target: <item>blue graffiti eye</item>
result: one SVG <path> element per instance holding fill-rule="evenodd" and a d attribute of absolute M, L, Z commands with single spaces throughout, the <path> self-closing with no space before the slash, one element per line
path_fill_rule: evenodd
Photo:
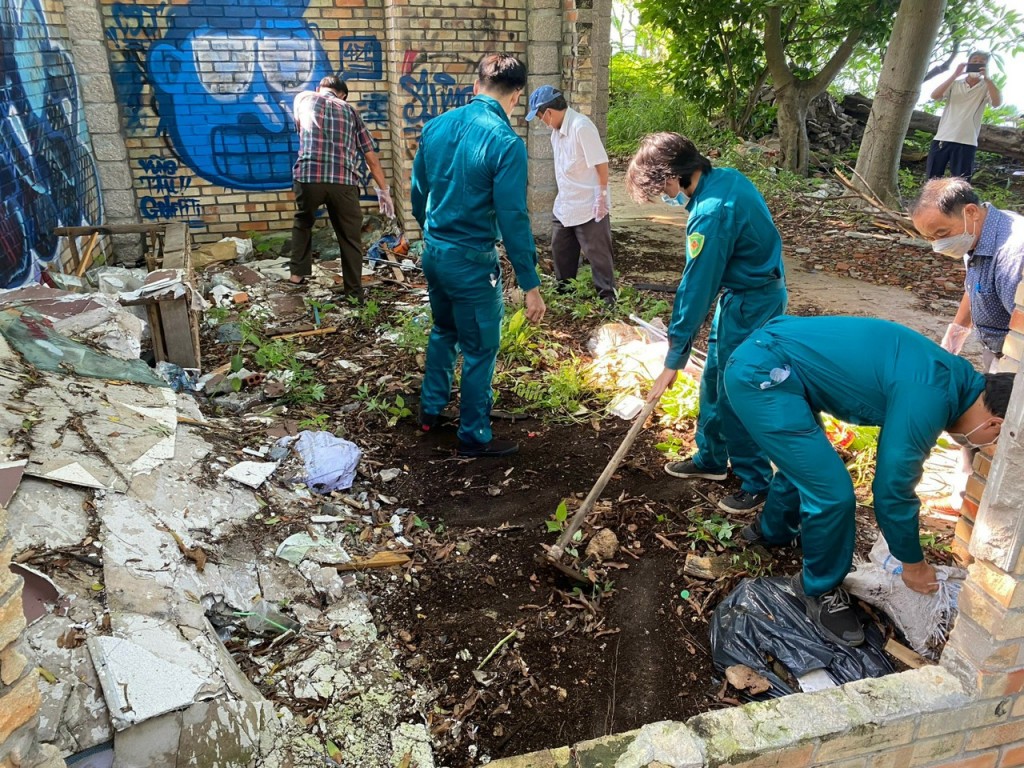
<path fill-rule="evenodd" d="M 253 78 L 257 53 L 257 38 L 251 36 L 229 35 L 198 35 L 192 39 L 193 60 L 198 78 L 205 89 L 214 96 L 235 96 L 249 92 Z"/>

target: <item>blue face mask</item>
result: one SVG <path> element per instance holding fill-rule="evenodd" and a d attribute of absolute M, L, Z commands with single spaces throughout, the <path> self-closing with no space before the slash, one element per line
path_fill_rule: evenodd
<path fill-rule="evenodd" d="M 686 206 L 691 199 L 681 191 L 673 198 L 662 193 L 661 198 L 662 202 L 671 206 Z"/>

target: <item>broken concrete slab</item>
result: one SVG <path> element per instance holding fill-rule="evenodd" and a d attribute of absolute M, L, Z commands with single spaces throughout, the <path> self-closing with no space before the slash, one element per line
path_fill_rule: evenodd
<path fill-rule="evenodd" d="M 55 550 L 76 545 L 88 536 L 90 522 L 85 503 L 92 499 L 93 492 L 71 486 L 52 483 L 27 476 L 21 483 L 8 507 L 10 531 L 16 551 L 39 549 Z"/>
<path fill-rule="evenodd" d="M 33 664 L 46 670 L 53 677 L 39 680 L 42 699 L 40 714 L 40 740 L 55 744 L 66 754 L 79 752 L 108 741 L 113 735 L 110 719 L 90 653 L 84 644 L 71 647 L 58 641 L 76 626 L 83 626 L 93 618 L 85 605 L 75 607 L 70 616 L 47 615 L 34 624 L 26 637 Z"/>
<path fill-rule="evenodd" d="M 23 394 L 23 402 L 32 407 L 35 414 L 30 436 L 12 435 L 29 455 L 26 474 L 50 480 L 87 487 L 126 491 L 133 475 L 151 470 L 174 455 L 174 436 L 177 419 L 174 394 L 170 389 L 130 384 L 114 386 L 97 380 L 69 380 L 40 374 L 34 386 Z"/>

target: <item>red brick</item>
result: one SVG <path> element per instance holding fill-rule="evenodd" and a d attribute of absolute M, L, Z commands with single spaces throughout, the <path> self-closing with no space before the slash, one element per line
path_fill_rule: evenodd
<path fill-rule="evenodd" d="M 954 532 L 957 537 L 969 542 L 973 531 L 973 518 L 968 516 L 965 509 L 968 499 L 964 499 L 964 504 L 961 510 L 961 516 L 958 518 Z"/>
<path fill-rule="evenodd" d="M 730 768 L 798 768 L 809 765 L 815 748 L 813 743 L 797 749 L 779 750 L 764 753 L 750 760 L 738 763 L 730 763 Z"/>
<path fill-rule="evenodd" d="M 1017 742 L 1024 739 L 1024 721 L 1016 721 L 973 731 L 968 736 L 965 748 L 967 752 Z M 1009 677 L 1017 676 L 1024 680 L 1024 671 L 1019 671 L 1008 676 Z"/>
<path fill-rule="evenodd" d="M 1024 766 L 1024 744 L 1017 744 L 1004 747 L 1002 758 L 999 764 L 1000 768 L 1016 768 L 1020 766 Z"/>
<path fill-rule="evenodd" d="M 995 750 L 981 754 L 967 757 L 933 766 L 931 768 L 994 768 L 997 764 L 999 755 Z"/>
<path fill-rule="evenodd" d="M 983 453 L 979 451 L 975 456 L 973 464 L 974 471 L 982 478 L 987 479 L 991 466 L 991 458 Z"/>
<path fill-rule="evenodd" d="M 976 678 L 977 689 L 980 696 L 984 698 L 995 698 L 1017 694 L 1024 690 L 1024 670 L 1018 670 L 1010 673 L 1001 672 L 979 671 Z"/>
<path fill-rule="evenodd" d="M 1024 311 L 1021 307 L 1017 307 L 1012 314 L 1010 320 L 1009 328 L 1019 333 L 1024 334 Z"/>
<path fill-rule="evenodd" d="M 980 502 L 986 486 L 985 479 L 974 473 L 968 481 L 965 491 L 966 496 Z"/>

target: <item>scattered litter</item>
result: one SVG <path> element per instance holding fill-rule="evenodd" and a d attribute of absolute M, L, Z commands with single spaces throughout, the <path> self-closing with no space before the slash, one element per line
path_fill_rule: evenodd
<path fill-rule="evenodd" d="M 265 600 L 261 597 L 254 604 L 250 611 L 236 614 L 245 619 L 244 624 L 249 632 L 259 635 L 280 635 L 300 630 L 301 626 L 298 622 L 282 613 L 275 605 Z"/>
<path fill-rule="evenodd" d="M 338 564 L 337 569 L 341 571 L 372 569 L 382 569 L 407 565 L 411 560 L 409 555 L 403 552 L 379 552 L 367 558 L 355 558 L 349 562 Z"/>
<path fill-rule="evenodd" d="M 390 468 L 381 470 L 380 469 L 379 476 L 382 482 L 387 483 L 391 482 L 401 476 L 402 470 L 397 468 Z"/>
<path fill-rule="evenodd" d="M 325 538 L 319 537 L 315 538 L 306 532 L 301 532 L 292 535 L 282 541 L 275 552 L 276 556 L 295 565 L 299 564 L 306 556 L 321 563 L 349 563 L 352 559 L 349 554 L 340 546 Z"/>
<path fill-rule="evenodd" d="M 767 679 L 773 687 L 757 697 L 775 697 L 796 692 L 796 680 L 789 683 L 768 659 L 773 659 L 797 680 L 815 669 L 824 670 L 834 682 L 841 684 L 869 677 L 879 677 L 895 671 L 883 648 L 884 641 L 878 627 L 870 622 L 865 628 L 866 641 L 856 648 L 838 644 L 824 637 L 807 616 L 802 600 L 794 595 L 789 577 L 744 579 L 738 587 L 715 608 L 710 626 L 712 656 L 716 669 L 723 673 L 727 668 L 739 664 L 747 666 Z"/>
<path fill-rule="evenodd" d="M 351 488 L 362 452 L 354 443 L 337 437 L 329 432 L 321 431 L 316 432 L 305 430 L 299 434 L 296 444 L 296 448 L 303 460 L 306 471 L 305 484 L 313 491 L 323 493 Z"/>
<path fill-rule="evenodd" d="M 643 408 L 645 401 L 641 398 L 628 393 L 618 397 L 610 406 L 610 413 L 623 420 L 632 421 L 640 412 Z"/>
<path fill-rule="evenodd" d="M 183 368 L 177 364 L 164 361 L 156 362 L 155 370 L 170 386 L 176 392 L 188 392 L 197 391 L 200 372 L 197 368 Z"/>
<path fill-rule="evenodd" d="M 746 665 L 739 664 L 728 667 L 725 671 L 726 678 L 730 685 L 737 690 L 745 691 L 753 696 L 766 692 L 771 688 L 771 683 L 764 677 Z"/>
<path fill-rule="evenodd" d="M 278 467 L 277 462 L 265 462 L 243 461 L 226 470 L 222 476 L 234 480 L 254 489 L 263 484 Z"/>

